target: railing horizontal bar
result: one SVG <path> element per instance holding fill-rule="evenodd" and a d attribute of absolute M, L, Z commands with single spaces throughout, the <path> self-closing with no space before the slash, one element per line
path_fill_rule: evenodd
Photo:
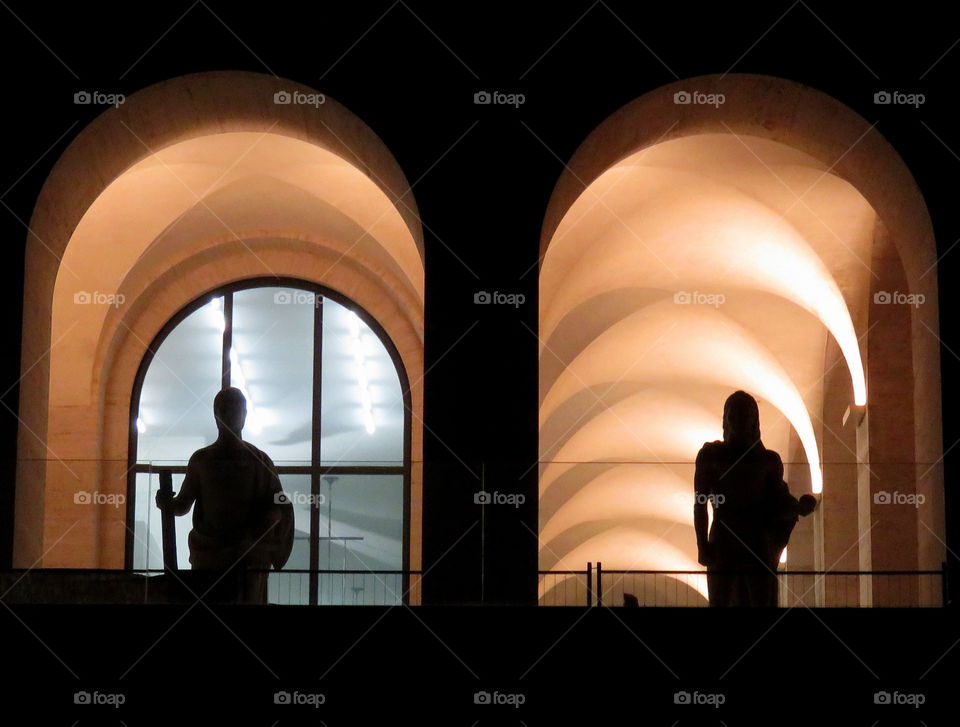
<path fill-rule="evenodd" d="M 161 568 L 157 569 L 138 568 L 128 569 L 80 568 L 32 568 L 30 569 L 11 569 L 0 571 L 0 574 L 27 574 L 50 575 L 77 574 L 133 574 L 154 573 L 161 574 L 167 571 Z M 310 573 L 351 574 L 397 574 L 422 575 L 422 571 L 384 570 L 322 570 L 312 571 L 308 569 L 285 569 L 281 570 L 265 569 L 246 569 L 250 572 L 267 572 L 277 574 L 306 574 Z M 199 572 L 199 569 L 184 568 L 180 571 L 195 571 Z"/>
<path fill-rule="evenodd" d="M 876 576 L 889 575 L 942 575 L 941 570 L 912 571 L 908 570 L 900 571 L 816 571 L 785 571 L 777 570 L 776 575 L 824 575 L 828 576 L 853 575 L 865 576 L 870 575 Z M 708 570 L 688 570 L 684 571 L 678 570 L 674 571 L 666 570 L 615 570 L 604 568 L 604 574 L 637 575 L 643 574 L 658 575 L 708 575 Z M 728 570 L 718 570 L 709 572 L 720 574 L 745 572 L 742 570 L 732 569 Z M 558 573 L 570 573 L 565 571 L 542 571 L 541 574 Z"/>
<path fill-rule="evenodd" d="M 307 465 L 277 465 L 276 468 L 279 474 L 312 474 L 316 472 L 322 475 L 400 475 L 405 474 L 405 467 L 393 465 L 347 466 L 314 467 Z M 153 473 L 166 470 L 176 474 L 185 474 L 187 469 L 186 465 L 160 465 L 136 464 L 132 470 L 137 473 Z"/>
<path fill-rule="evenodd" d="M 248 569 L 248 572 L 267 572 L 273 574 L 308 574 L 312 573 L 340 575 L 345 574 L 391 575 L 422 575 L 422 571 L 377 570 L 329 570 L 325 569 L 312 571 L 305 569 L 300 569 L 290 570 L 284 569 L 280 570 L 264 569 Z"/>
<path fill-rule="evenodd" d="M 587 571 L 585 570 L 559 570 L 555 571 L 538 571 L 538 575 L 586 575 Z"/>

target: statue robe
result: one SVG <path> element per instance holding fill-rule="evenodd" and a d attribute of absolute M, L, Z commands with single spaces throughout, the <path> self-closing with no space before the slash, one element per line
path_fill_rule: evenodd
<path fill-rule="evenodd" d="M 269 456 L 248 442 L 242 442 L 240 446 L 227 446 L 217 443 L 199 450 L 191 457 L 177 500 L 194 500 L 193 527 L 189 535 L 190 561 L 192 569 L 234 573 L 243 586 L 241 600 L 266 604 L 267 569 L 281 569 L 292 552 L 294 528 L 293 507 L 283 492 L 275 466 Z"/>

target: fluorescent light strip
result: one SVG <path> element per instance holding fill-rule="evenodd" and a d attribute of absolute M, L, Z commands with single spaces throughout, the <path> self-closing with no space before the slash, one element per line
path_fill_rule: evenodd
<path fill-rule="evenodd" d="M 223 297 L 215 297 L 206 305 L 207 316 L 210 321 L 217 329 L 221 333 L 225 332 L 226 322 L 223 306 Z"/>
<path fill-rule="evenodd" d="M 263 426 L 263 422 L 254 402 L 252 395 L 248 392 L 246 379 L 235 348 L 231 347 L 228 354 L 230 362 L 231 379 L 231 383 L 242 392 L 247 402 L 247 427 L 253 434 L 257 434 L 261 433 Z"/>
<path fill-rule="evenodd" d="M 363 348 L 363 341 L 361 333 L 362 328 L 360 318 L 351 310 L 348 315 L 348 327 L 352 343 L 354 362 L 356 367 L 364 425 L 368 434 L 373 435 L 376 430 L 373 414 L 373 407 L 372 398 L 369 387 L 369 380 Z"/>

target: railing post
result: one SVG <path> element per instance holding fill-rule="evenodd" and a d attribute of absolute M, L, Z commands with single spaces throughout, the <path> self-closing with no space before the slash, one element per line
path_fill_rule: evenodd
<path fill-rule="evenodd" d="M 597 563 L 597 605 L 602 607 L 603 603 L 602 573 L 602 564 L 599 560 Z"/>
<path fill-rule="evenodd" d="M 592 607 L 593 603 L 592 576 L 592 562 L 588 562 L 586 572 L 587 600 L 587 607 Z"/>

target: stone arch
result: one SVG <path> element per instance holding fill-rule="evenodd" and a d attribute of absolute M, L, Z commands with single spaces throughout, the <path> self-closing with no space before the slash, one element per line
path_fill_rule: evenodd
<path fill-rule="evenodd" d="M 726 194 L 724 205 L 749 195 L 758 215 L 781 216 L 785 234 L 797 233 L 810 249 L 799 256 L 830 271 L 814 297 L 751 283 L 723 314 L 743 324 L 759 308 L 787 317 L 821 354 L 798 375 L 798 353 L 776 343 L 771 351 L 795 380 L 823 379 L 830 367 L 850 368 L 845 381 L 818 382 L 804 397 L 816 442 L 799 447 L 795 428 L 775 425 L 781 447 L 795 482 L 816 488 L 816 472 L 810 457 L 821 459 L 827 437 L 853 450 L 868 440 L 878 443 L 861 454 L 858 474 L 847 461 L 825 471 L 824 508 L 834 518 L 821 543 L 799 559 L 811 567 L 831 568 L 833 558 L 855 543 L 880 479 L 862 468 L 890 445 L 891 420 L 877 421 L 880 411 L 888 418 L 895 402 L 912 402 L 911 428 L 898 451 L 914 453 L 906 469 L 897 473 L 897 483 L 924 500 L 912 513 L 900 514 L 913 525 L 884 546 L 877 536 L 861 550 L 859 565 L 865 569 L 940 569 L 943 544 L 917 524 L 921 521 L 942 538 L 943 524 L 942 440 L 935 238 L 923 196 L 902 159 L 875 127 L 838 100 L 794 81 L 752 74 L 724 74 L 680 80 L 647 93 L 615 112 L 589 134 L 562 171 L 545 213 L 541 242 L 541 344 L 541 408 L 541 427 L 548 414 L 551 431 L 567 431 L 555 412 L 569 415 L 571 427 L 586 404 L 596 405 L 598 385 L 605 381 L 615 389 L 649 385 L 632 375 L 612 382 L 607 365 L 618 344 L 592 345 L 637 312 L 666 306 L 677 284 L 648 276 L 628 281 L 631 262 L 641 269 L 638 251 L 670 225 L 667 219 L 655 231 L 650 220 L 672 205 L 690 212 L 697 195 Z M 799 198 L 819 185 L 855 205 L 860 227 L 850 231 L 866 270 L 838 263 L 841 236 L 832 241 L 782 205 L 783 188 Z M 910 329 L 895 340 L 908 343 L 910 376 L 885 374 L 880 352 L 892 353 L 881 323 L 894 318 L 872 302 L 888 281 L 901 281 L 902 291 L 925 301 L 894 317 Z M 757 170 L 733 180 L 730 164 L 738 149 L 734 139 L 758 161 Z M 831 499 L 842 487 L 859 494 L 861 518 Z M 616 437 L 601 436 L 589 460 L 610 467 L 603 448 Z M 827 295 L 846 320 L 829 319 L 815 305 Z M 866 408 L 854 402 L 858 362 L 862 361 Z M 850 428 L 872 409 L 876 415 L 860 441 Z M 597 272 L 610 250 L 624 254 L 610 270 Z M 605 363 L 584 361 L 591 347 L 603 349 Z M 586 323 L 596 329 L 580 341 L 571 330 Z M 690 394 L 700 404 L 720 394 L 703 391 Z M 762 420 L 775 419 L 777 413 L 761 400 Z M 914 547 L 904 549 L 902 533 L 912 533 Z M 769 330 L 759 325 L 759 340 L 772 340 Z M 541 435 L 541 456 L 554 449 Z M 709 279 L 711 271 L 703 271 L 692 286 Z M 814 216 L 815 201 L 799 201 Z M 940 596 L 930 593 L 919 596 L 925 603 Z M 550 334 L 564 337 L 551 347 Z M 609 561 L 599 552 L 588 559 Z M 707 219 L 723 206 L 704 212 Z M 827 448 L 836 457 L 839 444 Z"/>
<path fill-rule="evenodd" d="M 306 86 L 267 75 L 243 72 L 213 72 L 188 75 L 147 87 L 95 119 L 66 149 L 43 186 L 31 221 L 26 260 L 15 550 L 15 565 L 122 567 L 124 532 L 111 508 L 75 506 L 70 495 L 80 488 L 120 492 L 117 467 L 124 468 L 132 380 L 147 344 L 177 310 L 204 291 L 240 279 L 273 275 L 300 278 L 332 289 L 356 302 L 375 317 L 399 351 L 411 385 L 411 568 L 419 567 L 420 480 L 423 352 L 423 241 L 415 204 L 400 166 L 374 132 L 342 105 Z M 76 295 L 112 296 L 113 306 L 74 305 Z"/>

